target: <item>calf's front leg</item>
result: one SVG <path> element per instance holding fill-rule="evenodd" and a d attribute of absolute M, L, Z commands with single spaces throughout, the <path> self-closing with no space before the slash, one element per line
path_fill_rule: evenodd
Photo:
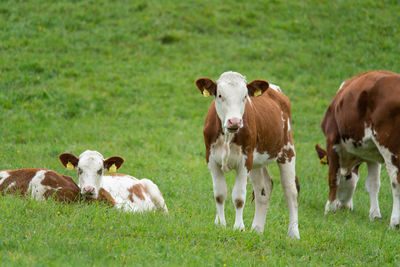
<path fill-rule="evenodd" d="M 248 173 L 246 168 L 242 167 L 237 170 L 237 174 L 234 187 L 233 188 L 232 195 L 232 199 L 234 206 L 235 204 L 236 212 L 234 228 L 234 229 L 245 230 L 245 228 L 243 220 L 243 211 L 245 203 L 246 195 L 247 177 Z"/>
<path fill-rule="evenodd" d="M 216 225 L 226 226 L 226 222 L 224 212 L 224 204 L 226 199 L 227 193 L 227 187 L 225 179 L 224 174 L 222 171 L 220 166 L 213 161 L 211 160 L 208 165 L 210 172 L 212 177 L 213 183 L 214 198 L 216 202 L 216 206 L 217 212 L 215 222 Z"/>

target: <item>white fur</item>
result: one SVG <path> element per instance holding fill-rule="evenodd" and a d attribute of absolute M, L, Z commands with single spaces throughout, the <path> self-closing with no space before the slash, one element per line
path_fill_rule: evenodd
<path fill-rule="evenodd" d="M 6 171 L 1 171 L 0 174 L 0 185 L 11 175 Z"/>
<path fill-rule="evenodd" d="M 288 233 L 289 237 L 299 239 L 300 237 L 298 227 L 298 194 L 295 183 L 295 157 L 293 157 L 291 161 L 282 164 L 278 164 L 280 171 L 281 183 L 283 188 L 286 201 L 289 211 L 289 222 Z"/>
<path fill-rule="evenodd" d="M 270 82 L 269 87 L 278 92 L 282 92 L 281 88 L 278 86 L 274 84 L 271 84 Z"/>
<path fill-rule="evenodd" d="M 16 183 L 15 181 L 11 183 L 10 183 L 5 190 L 5 192 L 6 192 L 17 184 Z"/>
<path fill-rule="evenodd" d="M 346 81 L 342 82 L 338 90 L 339 92 L 341 90 L 345 83 L 345 82 Z"/>

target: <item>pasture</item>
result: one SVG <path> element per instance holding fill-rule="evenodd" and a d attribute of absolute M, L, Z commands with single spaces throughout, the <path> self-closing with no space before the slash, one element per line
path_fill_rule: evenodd
<path fill-rule="evenodd" d="M 169 210 L 168 217 L 160 213 L 127 214 L 100 204 L 65 204 L 48 201 L 43 203 L 13 196 L 0 196 L 0 265 L 98 266 L 102 265 L 157 266 L 354 265 L 396 265 L 399 261 L 400 232 L 388 228 L 392 205 L 392 194 L 386 170 L 382 167 L 380 202 L 382 220 L 369 222 L 369 197 L 364 187 L 366 168 L 362 165 L 359 184 L 354 195 L 354 211 L 341 211 L 324 216 L 324 206 L 328 198 L 327 167 L 320 165 L 314 147 L 316 143 L 326 146 L 320 126 L 325 110 L 343 80 L 366 70 L 383 69 L 399 72 L 400 38 L 400 4 L 396 1 L 357 0 L 353 1 L 240 1 L 136 1 L 3 1 L 0 5 L 0 169 L 15 169 L 27 167 L 48 168 L 76 178 L 76 172 L 65 170 L 57 158 L 60 153 L 70 152 L 78 155 L 86 149 L 98 150 L 106 157 L 117 155 L 126 159 L 119 172 L 152 179 L 162 192 Z M 212 99 L 203 97 L 193 83 L 197 77 L 209 77 L 215 80 L 226 70 L 237 71 L 247 76 L 247 80 L 264 79 L 280 86 L 292 102 L 292 122 L 297 159 L 296 168 L 301 187 L 299 198 L 299 220 L 300 240 L 287 239 L 288 212 L 280 182 L 278 169 L 274 163 L 269 167 L 274 183 L 264 234 L 260 235 L 249 231 L 254 213 L 254 204 L 250 203 L 252 187 L 249 181 L 244 216 L 246 232 L 233 231 L 234 209 L 230 195 L 234 179 L 234 173 L 227 174 L 228 194 L 226 209 L 227 228 L 223 229 L 214 225 L 216 211 L 211 178 L 206 165 L 202 130 L 205 116 Z"/>

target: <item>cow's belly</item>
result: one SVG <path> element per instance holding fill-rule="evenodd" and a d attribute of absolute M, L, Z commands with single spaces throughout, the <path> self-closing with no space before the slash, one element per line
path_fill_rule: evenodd
<path fill-rule="evenodd" d="M 240 168 L 244 167 L 247 156 L 243 152 L 240 146 L 233 143 L 229 143 L 229 150 L 228 148 L 228 144 L 224 142 L 223 138 L 221 135 L 211 147 L 210 152 L 210 160 L 215 161 L 221 168 L 225 162 L 230 170 L 234 169 L 237 170 Z M 276 161 L 277 157 L 272 157 L 267 153 L 259 153 L 256 149 L 253 153 L 253 168 L 259 168 L 265 166 L 271 162 Z"/>
<path fill-rule="evenodd" d="M 350 139 L 343 141 L 340 145 L 336 147 L 337 152 L 339 152 L 340 161 L 342 166 L 346 164 L 347 161 L 355 160 L 362 161 L 366 161 L 382 163 L 384 162 L 382 155 L 381 155 L 377 146 L 372 136 L 366 135 L 361 141 L 357 142 Z"/>
<path fill-rule="evenodd" d="M 253 168 L 258 168 L 263 167 L 270 163 L 271 162 L 276 161 L 277 158 L 275 157 L 271 157 L 267 152 L 263 153 L 259 153 L 256 149 L 253 154 Z"/>

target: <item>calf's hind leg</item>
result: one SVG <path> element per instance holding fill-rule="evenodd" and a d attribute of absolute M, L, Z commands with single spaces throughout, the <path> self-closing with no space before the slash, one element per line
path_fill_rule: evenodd
<path fill-rule="evenodd" d="M 295 167 L 295 157 L 293 157 L 290 162 L 282 163 L 278 163 L 279 168 L 280 170 L 281 182 L 284 192 L 285 197 L 289 212 L 289 222 L 288 233 L 289 237 L 299 239 L 300 237 L 298 227 L 298 193 L 296 188 Z"/>

